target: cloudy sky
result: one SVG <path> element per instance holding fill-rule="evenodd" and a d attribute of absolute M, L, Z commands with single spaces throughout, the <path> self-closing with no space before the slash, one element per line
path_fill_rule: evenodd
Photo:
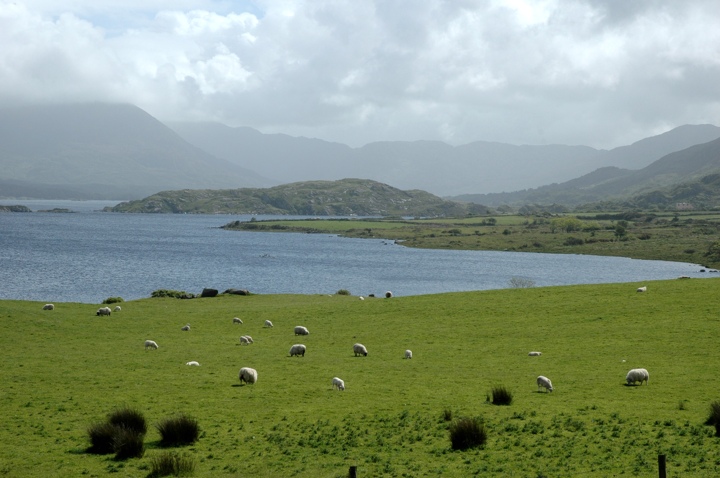
<path fill-rule="evenodd" d="M 0 106 L 28 102 L 102 101 L 133 103 L 161 120 L 212 120 L 235 126 L 251 126 L 263 132 L 313 137 L 359 146 L 373 141 L 435 139 L 458 145 L 478 140 L 525 144 L 583 144 L 600 148 L 621 146 L 684 124 L 720 123 L 720 4 L 715 0 L 109 0 L 0 0 Z"/>

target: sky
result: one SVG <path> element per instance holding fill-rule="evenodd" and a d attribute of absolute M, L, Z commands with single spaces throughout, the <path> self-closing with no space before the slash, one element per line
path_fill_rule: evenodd
<path fill-rule="evenodd" d="M 0 107 L 30 103 L 89 102 L 133 103 L 162 121 L 216 121 L 231 126 L 249 126 L 265 133 L 282 133 L 340 142 L 356 147 L 375 141 L 439 140 L 455 145 L 481 140 L 517 144 L 568 144 L 607 149 L 635 142 L 685 124 L 720 124 L 720 5 L 717 0 L 105 0 L 0 0 Z"/>

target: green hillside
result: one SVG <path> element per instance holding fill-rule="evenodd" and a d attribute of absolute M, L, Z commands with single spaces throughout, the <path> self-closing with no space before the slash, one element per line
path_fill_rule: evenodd
<path fill-rule="evenodd" d="M 150 476 L 152 460 L 163 452 L 154 423 L 182 412 L 198 419 L 202 432 L 196 444 L 174 449 L 195 462 L 196 477 L 343 477 L 354 464 L 360 477 L 400 476 L 549 476 L 556 477 L 657 476 L 657 454 L 667 455 L 668 476 L 703 477 L 720 475 L 719 445 L 714 428 L 704 425 L 712 402 L 720 399 L 717 383 L 720 355 L 717 340 L 720 281 L 713 279 L 520 289 L 372 299 L 340 295 L 249 295 L 187 300 L 146 299 L 122 303 L 122 311 L 103 318 L 95 316 L 96 305 L 60 302 L 53 311 L 42 311 L 42 302 L 0 301 L 0 339 L 4 358 L 0 404 L 0 471 L 4 477 L 84 476 Z M 88 455 L 87 427 L 123 404 L 142 410 L 149 424 L 144 457 L 117 461 L 110 455 Z M 480 417 L 489 433 L 486 446 L 462 452 L 451 450 L 448 426 L 460 417 Z M 515 397 L 508 407 L 486 403 L 487 393 L 496 385 L 504 385 Z M 625 373 L 636 366 L 650 371 L 649 385 L 625 386 Z M 243 365 L 258 369 L 258 383 L 241 386 L 236 374 Z M 553 381 L 555 392 L 539 392 L 534 379 L 543 374 Z M 306 357 L 290 358 L 287 352 L 293 343 L 307 344 Z M 354 357 L 351 346 L 358 341 L 368 346 L 368 357 Z M 330 389 L 334 375 L 345 379 L 345 392 Z M 293 326 L 306 325 L 311 335 L 296 337 Z M 255 344 L 239 346 L 239 335 L 252 335 Z M 159 350 L 144 351 L 145 339 L 156 340 Z M 405 348 L 414 351 L 412 360 L 402 358 Z M 542 351 L 541 357 L 528 357 L 530 350 Z M 180 330 L 187 322 L 193 326 L 188 333 Z M 243 325 L 233 324 L 233 316 L 242 318 Z M 196 359 L 201 367 L 184 365 Z M 267 318 L 275 327 L 262 327 Z M 648 292 L 635 292 L 643 284 Z"/>

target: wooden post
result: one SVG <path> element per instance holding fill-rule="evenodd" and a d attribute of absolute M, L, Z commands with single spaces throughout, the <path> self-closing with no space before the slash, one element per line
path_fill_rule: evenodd
<path fill-rule="evenodd" d="M 349 471 L 349 478 L 357 478 L 357 466 L 350 466 Z"/>
<path fill-rule="evenodd" d="M 666 478 L 666 456 L 664 455 L 658 455 L 659 477 L 660 478 Z"/>

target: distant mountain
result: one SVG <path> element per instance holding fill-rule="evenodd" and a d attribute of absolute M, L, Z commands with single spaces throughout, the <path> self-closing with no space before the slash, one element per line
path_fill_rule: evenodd
<path fill-rule="evenodd" d="M 424 217 L 453 216 L 488 213 L 487 208 L 472 204 L 463 204 L 444 200 L 426 192 L 417 190 L 405 191 L 375 181 L 359 179 L 345 179 L 337 181 L 314 181 L 293 183 L 262 189 L 249 188 L 226 190 L 193 190 L 165 191 L 140 200 L 121 203 L 108 210 L 114 212 L 228 214 L 277 214 L 323 216 L 420 216 Z"/>
<path fill-rule="evenodd" d="M 88 104 L 30 106 L 0 109 L 0 197 L 26 197 L 64 199 L 125 199 L 142 197 L 162 189 L 220 187 L 264 186 L 276 183 L 238 165 L 218 158 L 188 143 L 163 124 L 142 110 L 132 105 Z"/>
<path fill-rule="evenodd" d="M 640 170 L 629 170 L 612 167 L 602 168 L 576 179 L 559 184 L 548 185 L 539 188 L 500 194 L 464 195 L 453 197 L 454 200 L 484 204 L 488 206 L 534 204 L 546 205 L 553 204 L 561 204 L 569 206 L 601 201 L 629 202 L 634 196 L 644 196 L 643 204 L 648 204 L 648 198 L 655 197 L 659 198 L 673 187 L 699 182 L 703 177 L 720 172 L 720 138 L 706 143 L 700 144 L 666 155 Z M 716 183 L 710 180 L 711 185 Z"/>
<path fill-rule="evenodd" d="M 522 146 L 480 141 L 456 147 L 437 141 L 393 142 L 376 142 L 357 148 L 315 139 L 299 138 L 278 134 L 264 134 L 247 127 L 232 128 L 218 123 L 167 123 L 181 136 L 189 142 L 210 153 L 284 183 L 317 179 L 334 180 L 346 177 L 363 177 L 387 183 L 403 189 L 420 189 L 444 196 L 454 196 L 465 193 L 484 193 L 519 190 L 567 181 L 608 165 L 630 169 L 642 168 L 669 153 L 720 137 L 720 128 L 710 125 L 689 125 L 622 147 L 607 151 L 581 146 Z"/>

